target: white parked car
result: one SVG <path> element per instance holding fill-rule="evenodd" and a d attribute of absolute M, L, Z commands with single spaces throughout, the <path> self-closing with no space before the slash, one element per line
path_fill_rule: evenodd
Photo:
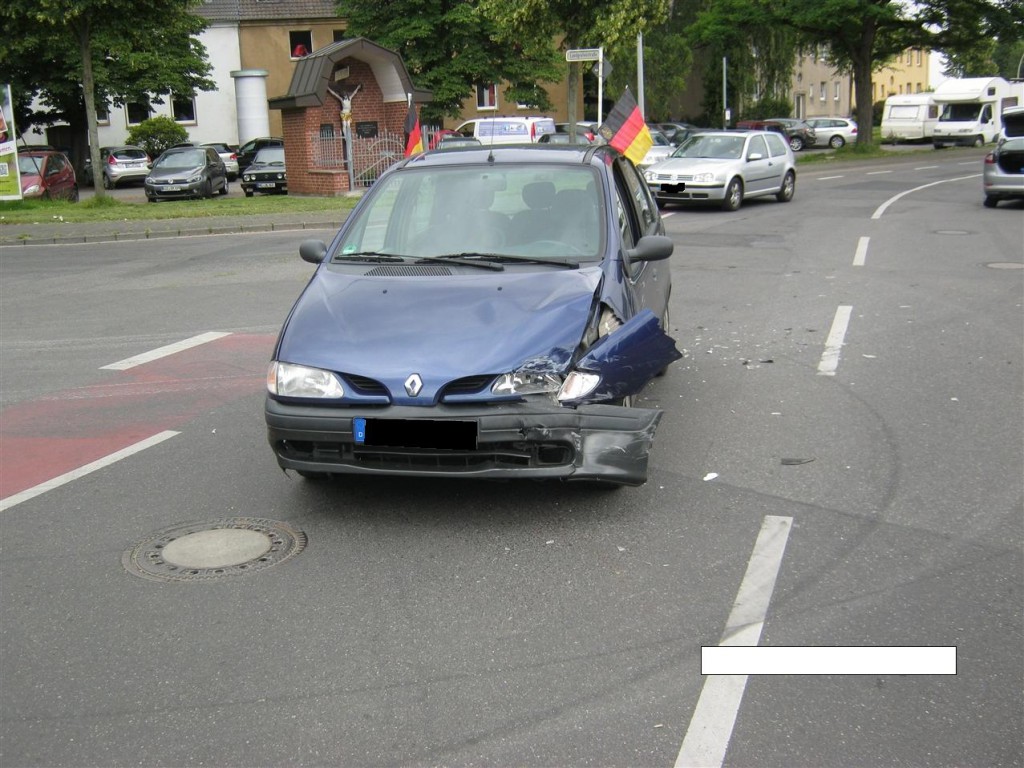
<path fill-rule="evenodd" d="M 813 147 L 829 147 L 833 149 L 838 149 L 849 143 L 856 143 L 858 128 L 857 123 L 850 118 L 810 118 L 805 121 L 815 129 L 815 141 Z"/>
<path fill-rule="evenodd" d="M 647 168 L 645 178 L 660 207 L 668 203 L 717 203 L 723 210 L 732 211 L 739 209 L 745 199 L 773 194 L 779 202 L 789 202 L 794 196 L 796 179 L 795 156 L 783 135 L 771 131 L 749 130 L 718 130 L 698 133 L 685 140 L 670 157 Z"/>
<path fill-rule="evenodd" d="M 648 127 L 653 143 L 638 166 L 641 171 L 666 158 L 674 151 L 675 147 L 661 131 L 655 128 Z"/>

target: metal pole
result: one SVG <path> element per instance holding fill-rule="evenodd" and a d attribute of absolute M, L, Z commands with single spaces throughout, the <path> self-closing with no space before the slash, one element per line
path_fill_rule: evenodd
<path fill-rule="evenodd" d="M 644 84 L 644 68 L 643 45 L 643 32 L 637 34 L 637 81 L 638 103 L 640 113 L 646 118 Z"/>
<path fill-rule="evenodd" d="M 603 46 L 599 48 L 598 71 L 598 92 L 597 115 L 597 124 L 600 125 L 602 121 L 603 101 L 603 82 L 604 78 L 603 67 Z"/>
<path fill-rule="evenodd" d="M 723 128 L 728 128 L 728 121 L 727 116 L 728 112 L 727 91 L 727 57 L 723 57 L 722 64 L 722 73 L 723 115 Z"/>

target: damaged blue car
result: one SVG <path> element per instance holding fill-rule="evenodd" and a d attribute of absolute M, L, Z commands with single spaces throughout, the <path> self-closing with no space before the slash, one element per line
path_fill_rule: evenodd
<path fill-rule="evenodd" d="M 422 154 L 399 162 L 378 179 L 329 244 L 314 240 L 301 243 L 300 256 L 318 267 L 283 324 L 268 373 L 265 412 L 269 441 L 280 467 L 313 479 L 338 474 L 585 480 L 625 486 L 644 484 L 660 410 L 634 406 L 634 396 L 681 355 L 667 332 L 672 241 L 666 237 L 655 201 L 633 163 L 608 146 L 545 145 L 488 147 L 484 145 Z"/>

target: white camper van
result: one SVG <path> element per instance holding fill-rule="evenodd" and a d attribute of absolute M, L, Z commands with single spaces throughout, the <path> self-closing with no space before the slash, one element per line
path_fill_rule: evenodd
<path fill-rule="evenodd" d="M 1001 118 L 1003 110 L 1021 105 L 1024 101 L 1024 83 L 1010 83 L 1001 77 L 956 79 L 944 81 L 935 90 L 934 97 L 941 110 L 932 138 L 935 149 L 950 145 L 981 146 L 995 141 L 1001 130 Z"/>
<path fill-rule="evenodd" d="M 931 141 L 939 115 L 939 107 L 930 91 L 916 94 L 892 95 L 885 100 L 881 125 L 881 137 L 883 141 L 893 142 L 908 141 Z"/>

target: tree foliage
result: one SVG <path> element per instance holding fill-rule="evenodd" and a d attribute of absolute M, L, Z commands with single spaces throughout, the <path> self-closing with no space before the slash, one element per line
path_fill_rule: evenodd
<path fill-rule="evenodd" d="M 534 39 L 498 41 L 495 23 L 479 12 L 477 0 L 424 0 L 417 2 L 392 0 L 338 0 L 338 13 L 348 21 L 348 34 L 366 37 L 400 55 L 417 86 L 433 90 L 433 102 L 422 107 L 421 114 L 425 122 L 438 122 L 442 118 L 459 116 L 464 100 L 474 95 L 475 86 L 504 82 L 509 84 L 503 96 L 511 103 L 529 103 L 543 110 L 550 107 L 543 83 L 559 79 L 559 61 L 549 38 L 543 45 Z"/>
<path fill-rule="evenodd" d="M 0 71 L 13 88 L 17 125 L 68 123 L 76 140 L 72 152 L 80 171 L 87 143 L 93 164 L 99 166 L 96 106 L 151 100 L 157 102 L 172 93 L 191 98 L 197 90 L 213 89 L 204 48 L 197 37 L 207 24 L 190 10 L 198 0 L 5 0 L 0 6 L 0 21 L 4 30 L 4 45 L 0 47 Z M 41 108 L 33 110 L 32 103 L 38 97 Z"/>
<path fill-rule="evenodd" d="M 670 0 L 519 0 L 515 3 L 504 0 L 479 0 L 482 12 L 494 21 L 499 31 L 499 39 L 504 41 L 529 40 L 535 45 L 551 45 L 553 40 L 561 40 L 560 50 L 603 47 L 608 59 L 625 61 L 634 55 L 637 36 L 661 25 L 669 18 Z M 568 68 L 568 113 L 570 126 L 576 123 L 577 86 L 580 80 L 579 62 L 571 62 Z"/>
<path fill-rule="evenodd" d="M 126 139 L 128 144 L 139 146 L 146 150 L 147 154 L 154 160 L 165 150 L 177 144 L 186 142 L 188 138 L 188 133 L 184 127 L 180 125 L 168 116 L 161 115 L 150 118 L 131 128 Z"/>

